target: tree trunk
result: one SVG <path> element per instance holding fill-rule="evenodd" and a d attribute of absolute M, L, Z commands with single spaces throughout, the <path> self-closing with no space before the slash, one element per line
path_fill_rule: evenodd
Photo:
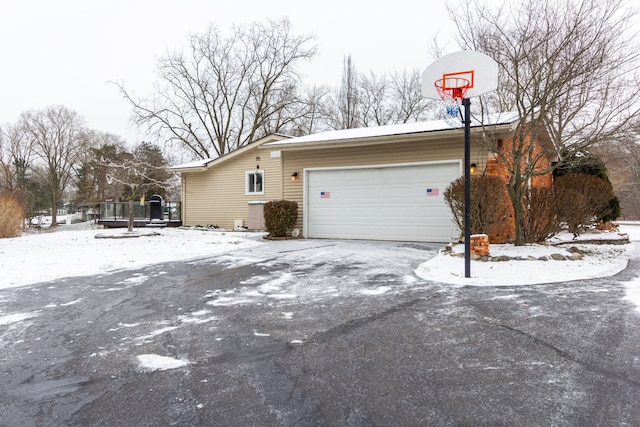
<path fill-rule="evenodd" d="M 128 202 L 129 210 L 128 228 L 128 232 L 133 232 L 134 218 L 133 208 L 134 208 L 133 198 L 129 198 L 129 204 Z"/>
<path fill-rule="evenodd" d="M 54 191 L 53 193 L 52 191 L 52 213 L 51 217 L 52 217 L 50 228 L 54 228 L 57 227 L 57 208 L 58 200 L 57 196 Z"/>
<path fill-rule="evenodd" d="M 523 184 L 521 179 L 517 179 L 514 175 L 507 186 L 510 199 L 512 204 L 514 217 L 515 246 L 524 246 L 525 244 L 524 222 L 523 199 Z"/>

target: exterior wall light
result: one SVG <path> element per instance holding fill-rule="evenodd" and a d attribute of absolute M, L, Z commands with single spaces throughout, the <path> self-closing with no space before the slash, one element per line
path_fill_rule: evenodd
<path fill-rule="evenodd" d="M 294 181 L 296 181 L 298 177 L 298 173 L 297 172 L 293 172 L 291 176 L 291 180 Z"/>
<path fill-rule="evenodd" d="M 470 173 L 473 174 L 475 173 L 477 169 L 477 165 L 475 163 L 471 163 L 470 166 Z"/>

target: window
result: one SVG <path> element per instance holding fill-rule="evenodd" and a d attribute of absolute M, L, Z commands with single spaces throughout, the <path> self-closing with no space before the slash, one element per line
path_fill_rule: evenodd
<path fill-rule="evenodd" d="M 245 191 L 247 195 L 256 194 L 264 194 L 264 172 L 259 170 L 254 171 L 249 171 L 245 173 Z"/>

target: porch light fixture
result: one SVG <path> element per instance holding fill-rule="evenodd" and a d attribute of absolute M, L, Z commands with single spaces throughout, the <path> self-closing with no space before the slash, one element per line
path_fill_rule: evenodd
<path fill-rule="evenodd" d="M 298 173 L 297 172 L 293 172 L 291 176 L 291 180 L 294 181 L 296 181 L 298 177 Z"/>
<path fill-rule="evenodd" d="M 477 165 L 475 163 L 471 163 L 470 166 L 470 173 L 473 174 L 475 173 L 477 169 Z"/>

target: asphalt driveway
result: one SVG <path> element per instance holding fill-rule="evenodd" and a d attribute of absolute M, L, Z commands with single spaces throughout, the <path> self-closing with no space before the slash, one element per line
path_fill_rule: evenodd
<path fill-rule="evenodd" d="M 275 242 L 256 249 L 193 262 L 164 264 L 96 277 L 75 278 L 0 291 L 0 310 L 13 315 L 0 324 L 0 424 L 10 426 L 54 425 L 153 426 L 169 425 L 256 426 L 450 426 L 466 425 L 573 426 L 640 425 L 640 312 L 625 299 L 624 282 L 640 275 L 638 253 L 625 271 L 612 278 L 554 284 L 508 287 L 459 287 L 421 280 L 413 272 L 417 265 L 435 254 L 441 245 L 392 243 L 300 240 L 282 247 Z"/>

